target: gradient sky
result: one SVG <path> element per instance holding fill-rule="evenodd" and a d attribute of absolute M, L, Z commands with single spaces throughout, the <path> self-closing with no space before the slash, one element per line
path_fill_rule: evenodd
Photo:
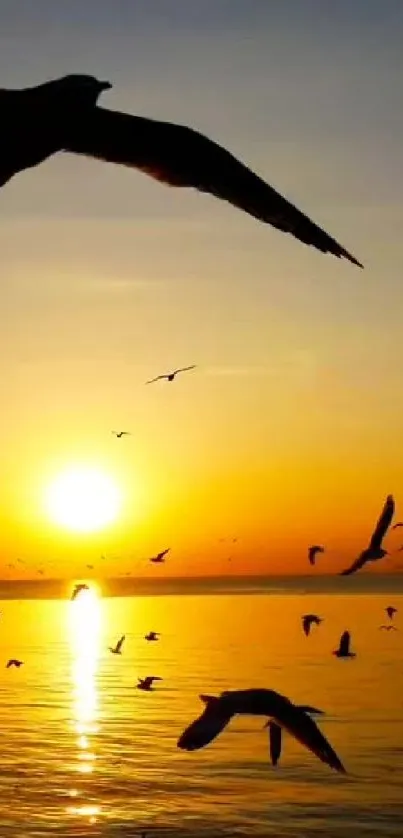
<path fill-rule="evenodd" d="M 29 575 L 41 561 L 48 575 L 69 574 L 106 553 L 108 572 L 151 572 L 143 557 L 170 545 L 173 553 L 163 573 L 306 572 L 306 545 L 315 541 L 329 546 L 320 568 L 335 572 L 366 543 L 386 494 L 393 491 L 403 518 L 402 434 L 403 426 L 403 253 L 402 144 L 403 6 L 400 0 L 280 0 L 126 1 L 0 0 L 0 75 L 3 87 L 28 86 L 70 72 L 89 72 L 115 85 L 101 100 L 106 107 L 190 124 L 223 144 L 297 204 L 365 263 L 365 271 L 321 254 L 209 197 L 167 188 L 138 173 L 66 155 L 13 179 L 0 193 L 1 308 L 0 357 L 2 451 L 0 498 L 1 547 L 0 574 L 14 576 L 6 565 L 24 557 Z M 72 463 L 97 465 L 116 479 L 126 497 L 120 522 L 98 536 L 70 536 L 46 520 L 41 498 L 51 476 Z M 193 363 L 199 367 L 173 383 L 144 387 L 145 380 L 171 368 Z M 119 441 L 110 432 L 122 426 L 134 435 Z M 399 566 L 399 554 L 382 563 L 382 571 Z M 403 541 L 392 534 L 391 550 Z M 238 537 L 236 545 L 218 539 Z"/>

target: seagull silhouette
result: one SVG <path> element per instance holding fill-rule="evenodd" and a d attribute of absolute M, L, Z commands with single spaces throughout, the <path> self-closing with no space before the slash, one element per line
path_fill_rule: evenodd
<path fill-rule="evenodd" d="M 9 668 L 13 666 L 17 668 L 18 668 L 23 665 L 23 661 L 21 661 L 17 659 L 9 659 L 6 665 L 6 668 Z"/>
<path fill-rule="evenodd" d="M 159 380 L 165 379 L 171 383 L 177 375 L 182 372 L 194 369 L 197 365 L 191 365 L 186 367 L 177 369 L 167 374 L 162 374 L 152 379 L 147 381 L 146 384 L 150 384 L 155 382 Z"/>
<path fill-rule="evenodd" d="M 157 563 L 162 563 L 166 560 L 164 558 L 171 548 L 168 548 L 163 551 L 162 551 L 155 556 L 150 558 L 150 562 Z"/>
<path fill-rule="evenodd" d="M 312 624 L 318 625 L 318 627 L 323 620 L 324 619 L 314 614 L 308 614 L 302 616 L 302 622 L 303 630 L 306 636 L 309 636 Z"/>
<path fill-rule="evenodd" d="M 117 643 L 115 647 L 109 647 L 109 650 L 112 654 L 119 655 L 121 654 L 122 646 L 125 640 L 125 635 L 121 636 Z"/>
<path fill-rule="evenodd" d="M 393 619 L 395 612 L 396 614 L 398 609 L 392 606 L 389 606 L 385 608 L 385 611 L 389 618 L 389 619 Z"/>
<path fill-rule="evenodd" d="M 269 746 L 271 761 L 274 766 L 277 764 L 281 754 L 282 746 L 282 728 L 278 723 L 272 720 L 269 720 L 264 727 L 269 729 Z M 300 705 L 295 705 L 299 710 L 310 715 L 323 715 L 324 711 L 318 709 L 310 706 Z"/>
<path fill-rule="evenodd" d="M 385 630 L 388 631 L 392 630 L 397 631 L 397 629 L 394 625 L 390 625 L 390 624 L 388 625 L 382 625 L 378 628 L 381 630 Z"/>
<path fill-rule="evenodd" d="M 148 691 L 153 691 L 153 682 L 159 680 L 159 681 L 164 680 L 158 676 L 148 676 L 142 679 L 138 678 L 137 688 L 141 690 Z"/>
<path fill-rule="evenodd" d="M 309 547 L 308 552 L 308 556 L 310 564 L 313 565 L 315 564 L 316 554 L 325 552 L 325 548 L 323 546 L 319 545 L 314 545 Z"/>
<path fill-rule="evenodd" d="M 150 631 L 145 637 L 144 639 L 148 641 L 157 641 L 159 637 L 160 632 Z"/>
<path fill-rule="evenodd" d="M 76 599 L 76 598 L 80 592 L 86 590 L 90 590 L 89 586 L 88 585 L 84 583 L 79 583 L 81 584 L 76 584 L 74 588 L 72 593 L 71 598 L 72 601 Z"/>
<path fill-rule="evenodd" d="M 319 250 L 347 260 L 360 267 L 361 263 L 334 239 L 224 148 L 198 132 L 188 127 L 108 110 L 97 106 L 99 95 L 112 87 L 111 83 L 86 75 L 73 74 L 30 88 L 0 91 L 0 109 L 2 120 L 2 150 L 0 172 L 0 186 L 4 184 L 17 173 L 41 163 L 54 154 L 61 151 L 78 154 L 137 169 L 163 183 L 177 187 L 191 187 L 227 202 L 257 219 L 293 236 L 302 242 Z"/>
<path fill-rule="evenodd" d="M 240 714 L 266 716 L 271 718 L 310 750 L 322 761 L 339 772 L 346 772 L 337 755 L 310 716 L 284 696 L 272 690 L 264 689 L 250 689 L 238 691 L 226 691 L 217 697 L 203 695 L 199 697 L 206 705 L 202 714 L 186 728 L 180 737 L 177 744 L 179 748 L 192 751 L 207 745 L 221 733 L 234 715 Z"/>
<path fill-rule="evenodd" d="M 367 549 L 365 549 L 350 567 L 342 571 L 340 575 L 349 575 L 361 569 L 368 561 L 375 561 L 380 559 L 387 555 L 387 551 L 382 548 L 382 542 L 392 521 L 395 506 L 393 496 L 388 495 L 379 519 Z"/>
<path fill-rule="evenodd" d="M 125 435 L 131 435 L 131 433 L 126 431 L 112 431 L 112 434 L 116 436 L 116 437 L 120 439 L 121 438 Z"/>
<path fill-rule="evenodd" d="M 340 658 L 351 657 L 356 657 L 355 653 L 350 652 L 350 641 L 351 639 L 350 632 L 346 631 L 341 635 L 339 646 L 338 649 L 332 652 L 332 654 Z"/>

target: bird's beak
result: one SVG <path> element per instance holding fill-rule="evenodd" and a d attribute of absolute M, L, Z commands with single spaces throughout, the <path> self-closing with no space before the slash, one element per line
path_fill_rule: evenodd
<path fill-rule="evenodd" d="M 112 84 L 110 82 L 106 81 L 100 81 L 99 84 L 101 90 L 107 90 L 112 88 Z"/>

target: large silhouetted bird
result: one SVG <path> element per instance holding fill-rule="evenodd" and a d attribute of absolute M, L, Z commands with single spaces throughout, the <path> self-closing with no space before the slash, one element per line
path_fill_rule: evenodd
<path fill-rule="evenodd" d="M 382 542 L 392 521 L 395 506 L 393 496 L 388 495 L 379 519 L 369 544 L 368 548 L 365 549 L 350 567 L 342 571 L 341 575 L 349 575 L 361 569 L 367 562 L 379 560 L 387 555 L 387 551 L 382 548 Z"/>
<path fill-rule="evenodd" d="M 266 716 L 271 718 L 310 750 L 322 761 L 338 771 L 344 772 L 344 768 L 337 755 L 309 715 L 284 696 L 272 690 L 264 689 L 250 689 L 237 691 L 225 691 L 217 697 L 203 695 L 199 696 L 205 704 L 205 708 L 200 717 L 193 721 L 180 737 L 177 744 L 179 748 L 191 751 L 201 748 L 208 744 L 222 732 L 233 716 L 240 714 Z"/>
<path fill-rule="evenodd" d="M 160 380 L 166 379 L 168 382 L 172 382 L 178 374 L 182 372 L 187 371 L 194 369 L 197 365 L 191 365 L 186 367 L 177 369 L 169 373 L 159 375 L 152 379 L 147 381 L 146 384 L 150 384 Z"/>
<path fill-rule="evenodd" d="M 328 234 L 220 145 L 188 127 L 108 110 L 97 106 L 99 95 L 113 86 L 107 81 L 100 81 L 91 76 L 73 74 L 30 88 L 0 91 L 0 107 L 2 130 L 0 145 L 0 186 L 4 184 L 17 173 L 41 163 L 57 152 L 70 152 L 138 169 L 163 183 L 178 187 L 192 187 L 226 201 L 261 221 L 292 235 L 306 244 L 362 267 L 361 263 Z"/>

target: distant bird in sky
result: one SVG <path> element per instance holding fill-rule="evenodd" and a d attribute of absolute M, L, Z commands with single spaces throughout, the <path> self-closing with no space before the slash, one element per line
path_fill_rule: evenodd
<path fill-rule="evenodd" d="M 323 553 L 325 552 L 325 548 L 323 546 L 319 545 L 313 545 L 309 547 L 308 552 L 308 556 L 310 564 L 313 565 L 315 564 L 316 556 L 319 553 Z"/>
<path fill-rule="evenodd" d="M 154 689 L 152 685 L 154 681 L 160 681 L 163 679 L 158 676 L 148 676 L 142 679 L 138 678 L 137 688 L 141 690 L 147 691 L 151 691 Z"/>
<path fill-rule="evenodd" d="M 22 666 L 24 662 L 17 659 L 9 659 L 6 665 L 6 668 L 14 667 L 18 668 Z"/>
<path fill-rule="evenodd" d="M 210 743 L 223 731 L 234 715 L 240 714 L 264 716 L 269 717 L 286 730 L 310 750 L 322 761 L 339 772 L 346 772 L 337 755 L 309 715 L 284 696 L 272 690 L 264 689 L 250 689 L 237 691 L 225 691 L 217 697 L 206 695 L 199 696 L 206 706 L 203 713 L 184 730 L 177 743 L 179 748 L 190 751 L 199 749 Z"/>
<path fill-rule="evenodd" d="M 165 379 L 171 383 L 177 375 L 182 372 L 194 369 L 197 365 L 191 365 L 186 367 L 177 369 L 171 372 L 166 374 L 162 374 L 152 379 L 147 381 L 146 384 L 150 384 L 155 382 L 159 380 Z"/>
<path fill-rule="evenodd" d="M 159 638 L 160 632 L 150 631 L 145 637 L 144 639 L 148 641 L 157 641 Z"/>
<path fill-rule="evenodd" d="M 397 522 L 392 526 L 392 530 L 402 527 L 403 527 L 403 522 Z"/>
<path fill-rule="evenodd" d="M 389 619 L 393 619 L 395 613 L 396 614 L 398 610 L 398 609 L 392 606 L 389 606 L 385 608 L 385 611 L 389 618 Z"/>
<path fill-rule="evenodd" d="M 318 616 L 314 614 L 308 614 L 301 617 L 302 621 L 303 631 L 307 637 L 310 633 L 312 624 L 319 626 L 323 619 Z"/>
<path fill-rule="evenodd" d="M 346 259 L 362 268 L 361 263 L 332 237 L 224 148 L 200 133 L 188 127 L 108 110 L 97 106 L 99 95 L 113 86 L 107 81 L 100 81 L 92 76 L 73 74 L 32 87 L 19 90 L 4 89 L 0 91 L 0 108 L 3 128 L 0 185 L 4 184 L 17 173 L 41 163 L 57 152 L 70 152 L 137 169 L 163 183 L 177 187 L 191 187 L 227 202 L 257 219 L 291 235 L 322 252 Z"/>
<path fill-rule="evenodd" d="M 71 596 L 71 600 L 75 600 L 79 593 L 85 590 L 89 590 L 89 586 L 88 585 L 84 583 L 79 583 L 81 584 L 76 584 L 74 588 Z"/>
<path fill-rule="evenodd" d="M 87 569 L 92 570 L 94 569 L 94 565 L 90 564 L 87 564 L 86 567 Z"/>
<path fill-rule="evenodd" d="M 391 631 L 392 630 L 397 631 L 397 630 L 396 626 L 390 624 L 388 625 L 382 625 L 378 628 L 381 630 Z"/>
<path fill-rule="evenodd" d="M 387 555 L 387 551 L 382 548 L 382 542 L 392 521 L 395 507 L 394 500 L 392 495 L 388 495 L 368 547 L 360 555 L 350 567 L 340 573 L 340 575 L 349 575 L 361 569 L 368 561 L 375 561 L 380 559 Z"/>
<path fill-rule="evenodd" d="M 122 635 L 114 647 L 109 647 L 109 650 L 112 654 L 119 655 L 121 654 L 122 646 L 125 640 L 125 635 Z"/>
<path fill-rule="evenodd" d="M 274 766 L 277 764 L 281 754 L 282 746 L 282 728 L 278 723 L 272 720 L 269 720 L 264 727 L 269 729 L 269 746 L 271 761 Z M 318 709 L 310 706 L 300 705 L 294 705 L 301 711 L 310 715 L 323 715 L 324 711 Z"/>
<path fill-rule="evenodd" d="M 131 435 L 131 433 L 126 431 L 112 431 L 112 434 L 116 436 L 117 438 L 121 438 L 125 435 Z"/>
<path fill-rule="evenodd" d="M 347 657 L 355 657 L 357 654 L 350 652 L 350 641 L 351 639 L 350 632 L 346 631 L 341 635 L 339 646 L 338 649 L 332 652 L 332 654 L 340 658 Z"/>
<path fill-rule="evenodd" d="M 159 553 L 155 556 L 150 558 L 150 562 L 155 563 L 162 563 L 165 561 L 165 557 L 170 550 L 172 548 L 167 548 Z"/>

